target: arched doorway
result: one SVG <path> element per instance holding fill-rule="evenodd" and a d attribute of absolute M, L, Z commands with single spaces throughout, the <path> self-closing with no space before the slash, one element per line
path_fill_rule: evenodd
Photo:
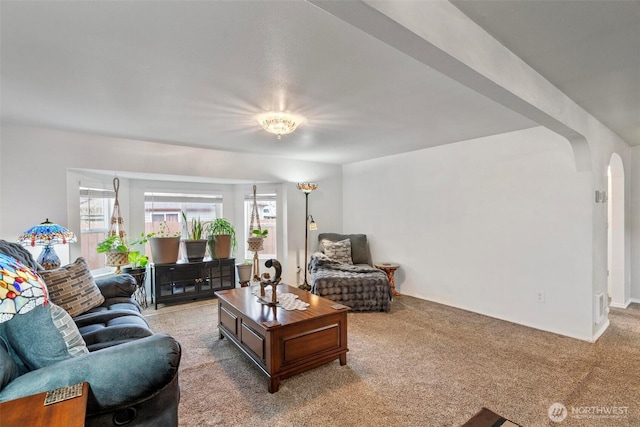
<path fill-rule="evenodd" d="M 610 299 L 610 305 L 616 307 L 626 307 L 629 300 L 629 291 L 625 285 L 625 180 L 623 163 L 621 157 L 615 153 L 611 155 L 608 171 L 608 231 L 608 291 Z"/>

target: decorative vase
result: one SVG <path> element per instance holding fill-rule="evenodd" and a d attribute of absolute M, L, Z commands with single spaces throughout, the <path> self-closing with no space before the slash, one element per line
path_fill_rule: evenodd
<path fill-rule="evenodd" d="M 210 250 L 212 258 L 217 259 L 226 259 L 231 257 L 232 246 L 231 241 L 232 243 L 231 235 L 225 234 L 220 234 L 212 236 L 209 242 L 210 246 L 211 244 Z"/>
<path fill-rule="evenodd" d="M 154 264 L 167 264 L 176 263 L 178 256 L 180 245 L 180 237 L 154 237 L 149 240 Z"/>
<path fill-rule="evenodd" d="M 196 240 L 188 239 L 182 241 L 183 247 L 183 252 L 187 258 L 188 262 L 201 262 L 205 256 L 206 252 L 207 244 L 207 240 L 201 240 L 203 239 Z"/>

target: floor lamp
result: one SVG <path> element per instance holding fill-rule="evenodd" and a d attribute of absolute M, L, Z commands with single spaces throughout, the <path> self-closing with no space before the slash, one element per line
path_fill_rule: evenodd
<path fill-rule="evenodd" d="M 298 183 L 297 188 L 305 193 L 305 246 L 304 269 L 304 280 L 303 284 L 299 285 L 299 288 L 303 290 L 310 290 L 311 288 L 307 280 L 307 268 L 308 246 L 308 230 L 316 230 L 317 226 L 311 215 L 309 215 L 308 206 L 308 198 L 309 194 L 317 188 L 317 184 L 313 183 Z"/>

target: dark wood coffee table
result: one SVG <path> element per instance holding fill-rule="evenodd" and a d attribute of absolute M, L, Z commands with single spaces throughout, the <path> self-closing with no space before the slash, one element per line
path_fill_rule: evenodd
<path fill-rule="evenodd" d="M 288 311 L 278 307 L 270 307 L 259 302 L 256 296 L 251 294 L 252 288 L 248 287 L 220 291 L 216 292 L 219 304 L 219 323 L 220 339 L 226 337 L 250 358 L 268 377 L 268 392 L 273 393 L 278 392 L 280 380 L 338 359 L 341 365 L 346 365 L 347 341 L 347 317 L 348 307 L 291 286 L 280 284 L 277 292 L 297 294 L 300 300 L 311 304 L 305 311 L 296 310 Z"/>

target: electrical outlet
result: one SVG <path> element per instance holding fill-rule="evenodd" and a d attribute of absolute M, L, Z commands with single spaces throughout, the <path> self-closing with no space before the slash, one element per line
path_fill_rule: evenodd
<path fill-rule="evenodd" d="M 544 303 L 545 301 L 545 293 L 541 291 L 538 291 L 536 295 L 536 301 L 540 303 Z"/>

